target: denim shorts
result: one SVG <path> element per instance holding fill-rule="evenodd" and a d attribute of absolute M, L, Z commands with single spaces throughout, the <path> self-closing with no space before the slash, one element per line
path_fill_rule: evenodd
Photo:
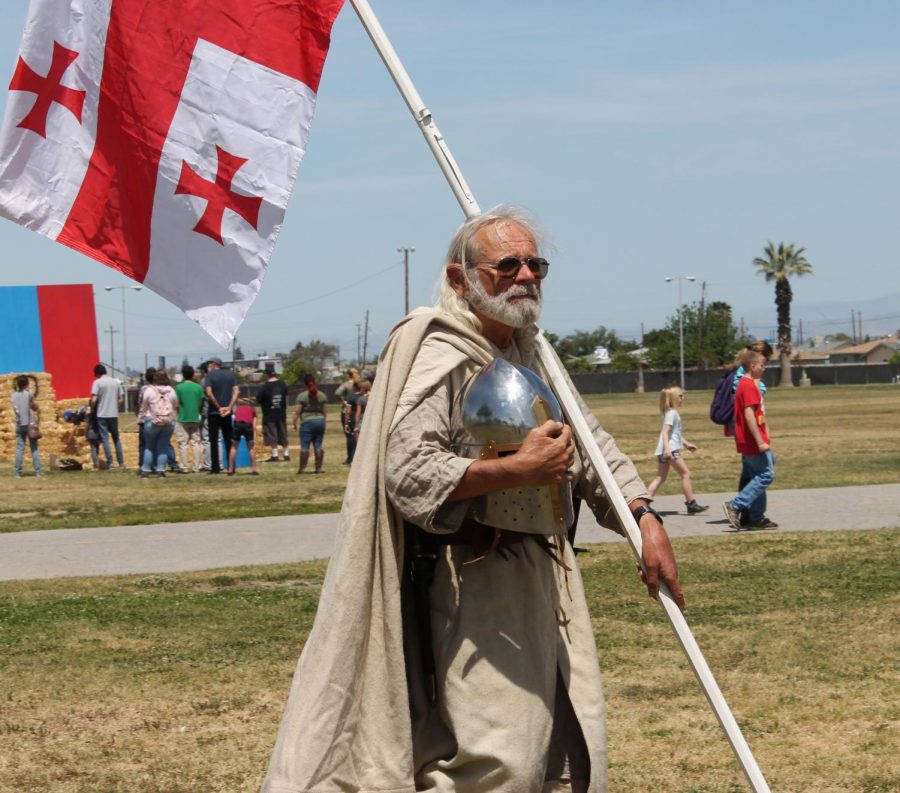
<path fill-rule="evenodd" d="M 316 417 L 302 421 L 300 425 L 300 430 L 301 452 L 308 452 L 310 444 L 312 443 L 316 451 L 321 451 L 325 432 L 325 421 L 324 417 Z"/>

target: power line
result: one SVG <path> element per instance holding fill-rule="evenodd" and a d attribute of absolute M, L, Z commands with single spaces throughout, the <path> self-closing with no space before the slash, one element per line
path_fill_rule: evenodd
<path fill-rule="evenodd" d="M 352 283 L 336 289 L 302 301 L 277 308 L 265 310 L 268 314 L 295 308 L 348 290 L 365 282 L 376 278 L 402 266 L 402 263 L 396 263 L 384 269 L 372 274 Z"/>
<path fill-rule="evenodd" d="M 266 313 L 270 314 L 295 308 L 348 290 L 403 266 L 403 262 L 398 262 L 384 269 L 364 277 L 354 282 L 296 303 L 289 304 L 276 308 L 266 309 Z M 155 320 L 159 320 L 159 314 L 147 314 L 133 311 L 129 311 L 129 317 L 137 317 Z M 95 299 L 95 306 L 112 311 L 112 307 Z M 183 315 L 175 318 L 196 326 L 196 322 Z"/>

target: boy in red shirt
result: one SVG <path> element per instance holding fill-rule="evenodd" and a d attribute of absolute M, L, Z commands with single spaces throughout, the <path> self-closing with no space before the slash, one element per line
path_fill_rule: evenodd
<path fill-rule="evenodd" d="M 758 352 L 751 351 L 747 355 L 743 364 L 746 372 L 739 382 L 735 396 L 734 410 L 736 449 L 742 455 L 743 473 L 742 479 L 750 480 L 733 499 L 723 504 L 725 515 L 730 525 L 737 530 L 741 529 L 740 512 L 746 509 L 749 513 L 749 529 L 777 529 L 777 524 L 766 517 L 766 489 L 774 480 L 774 458 L 770 446 L 764 401 L 759 386 L 766 364 L 765 356 Z"/>

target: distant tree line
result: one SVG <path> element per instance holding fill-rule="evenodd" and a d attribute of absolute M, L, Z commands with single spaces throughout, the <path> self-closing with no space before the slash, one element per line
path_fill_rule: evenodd
<path fill-rule="evenodd" d="M 596 368 L 588 359 L 597 347 L 604 347 L 608 350 L 613 371 L 632 371 L 642 364 L 658 370 L 679 366 L 679 319 L 677 315 L 669 318 L 663 327 L 644 333 L 643 343 L 619 339 L 615 331 L 602 326 L 593 331 L 577 331 L 563 338 L 548 332 L 547 337 L 569 370 L 573 372 L 591 371 Z M 719 301 L 702 304 L 696 303 L 682 307 L 685 366 L 692 368 L 709 369 L 730 365 L 737 352 L 751 340 L 734 325 L 730 304 Z"/>
<path fill-rule="evenodd" d="M 588 358 L 597 346 L 606 347 L 611 357 L 612 368 L 617 371 L 632 370 L 643 364 L 659 369 L 672 368 L 679 365 L 679 318 L 676 313 L 663 328 L 648 331 L 640 344 L 619 339 L 614 331 L 601 326 L 592 332 L 579 331 L 561 338 L 552 333 L 547 336 L 570 371 L 592 371 L 595 367 Z M 685 367 L 709 369 L 729 364 L 737 352 L 752 339 L 741 335 L 733 323 L 731 306 L 725 302 L 715 301 L 707 305 L 703 303 L 682 306 L 683 339 Z M 793 294 L 790 279 L 813 274 L 813 266 L 804 256 L 805 248 L 783 242 L 776 245 L 771 241 L 764 247 L 763 256 L 752 259 L 757 274 L 774 283 L 781 374 L 780 385 L 791 387 L 791 326 L 790 313 Z"/>

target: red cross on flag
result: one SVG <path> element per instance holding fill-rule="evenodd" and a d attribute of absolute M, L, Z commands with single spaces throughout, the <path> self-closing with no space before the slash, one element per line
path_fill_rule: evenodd
<path fill-rule="evenodd" d="M 116 269 L 173 302 L 223 346 L 229 344 L 259 291 L 306 145 L 332 24 L 344 0 L 190 0 L 149 4 L 143 0 L 32 0 L 0 134 L 0 214 Z"/>

